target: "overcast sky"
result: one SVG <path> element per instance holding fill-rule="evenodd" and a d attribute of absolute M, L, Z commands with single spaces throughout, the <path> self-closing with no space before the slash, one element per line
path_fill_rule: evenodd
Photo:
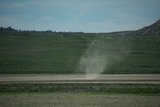
<path fill-rule="evenodd" d="M 156 21 L 160 18 L 160 0 L 0 0 L 0 26 L 6 27 L 10 26 L 16 29 L 31 30 L 38 30 L 69 31 L 80 32 L 78 31 L 87 32 L 108 32 L 126 30 L 131 30 L 138 29 L 144 26 L 151 24 Z"/>

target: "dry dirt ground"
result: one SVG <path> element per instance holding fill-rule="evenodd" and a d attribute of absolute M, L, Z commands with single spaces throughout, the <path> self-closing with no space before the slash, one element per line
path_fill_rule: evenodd
<path fill-rule="evenodd" d="M 119 74 L 101 75 L 62 75 L 44 74 L 0 74 L 0 83 L 4 83 L 21 82 L 44 82 L 49 83 L 47 82 L 56 83 L 141 83 L 160 84 L 160 74 Z"/>
<path fill-rule="evenodd" d="M 109 94 L 97 93 L 99 94 L 93 93 L 11 93 L 1 93 L 0 96 L 0 107 L 111 107 L 109 106 L 114 107 L 159 107 L 160 105 L 160 96 L 156 95 L 142 95 L 124 94 Z"/>

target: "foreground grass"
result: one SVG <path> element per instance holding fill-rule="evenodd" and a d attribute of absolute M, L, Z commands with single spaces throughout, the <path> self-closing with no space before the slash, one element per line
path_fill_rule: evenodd
<path fill-rule="evenodd" d="M 96 83 L 13 83 L 9 84 L 0 84 L 0 92 L 84 92 L 101 93 L 126 93 L 143 94 L 160 94 L 160 85 L 154 84 L 114 84 Z"/>
<path fill-rule="evenodd" d="M 160 96 L 158 95 L 142 95 L 124 94 L 117 94 L 99 93 L 89 93 L 85 92 L 75 93 L 66 93 L 63 92 L 59 93 L 0 93 L 0 106 L 3 107 L 107 107 L 105 106 L 114 107 L 155 107 L 159 107 L 160 104 L 159 99 L 160 101 Z"/>

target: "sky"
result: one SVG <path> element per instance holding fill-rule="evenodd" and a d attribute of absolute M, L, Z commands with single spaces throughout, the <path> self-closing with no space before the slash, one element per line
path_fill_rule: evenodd
<path fill-rule="evenodd" d="M 83 32 L 109 32 L 129 30 L 135 30 L 151 24 L 160 19 L 160 0 L 0 0 L 0 26 L 7 27 L 12 27 L 16 29 L 27 30 L 43 30 L 62 31 Z"/>

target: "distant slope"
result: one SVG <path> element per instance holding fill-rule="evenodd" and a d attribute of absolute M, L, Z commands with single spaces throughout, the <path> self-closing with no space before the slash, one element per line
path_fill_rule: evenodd
<path fill-rule="evenodd" d="M 112 32 L 108 34 L 116 34 L 124 36 L 135 36 L 139 35 L 143 36 L 141 35 L 146 36 L 160 36 L 160 18 L 159 20 L 152 24 L 148 26 L 146 26 L 140 29 L 136 30 L 126 31 L 128 30 L 124 31 Z"/>
<path fill-rule="evenodd" d="M 158 21 L 152 24 L 141 29 L 136 31 L 135 34 L 145 35 L 152 36 L 160 36 L 160 18 Z"/>

